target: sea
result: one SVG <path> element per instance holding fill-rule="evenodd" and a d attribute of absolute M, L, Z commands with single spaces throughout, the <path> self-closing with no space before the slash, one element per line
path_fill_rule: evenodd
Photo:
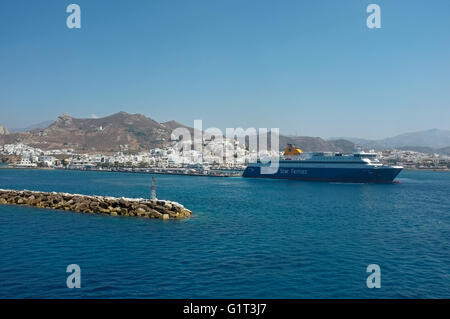
<path fill-rule="evenodd" d="M 396 184 L 346 184 L 282 180 L 166 175 L 155 175 L 157 197 L 180 202 L 194 213 L 186 220 L 157 220 L 132 217 L 117 217 L 5 205 L 0 205 L 0 298 L 351 298 L 450 298 L 450 172 L 402 171 Z M 7 189 L 48 191 L 145 198 L 150 196 L 151 178 L 150 174 L 28 169 L 0 169 L 0 188 Z M 68 288 L 66 282 L 68 277 L 67 266 L 73 264 L 80 265 L 81 288 Z M 379 265 L 380 288 L 368 288 L 367 279 L 371 274 L 366 269 L 373 264 Z"/>

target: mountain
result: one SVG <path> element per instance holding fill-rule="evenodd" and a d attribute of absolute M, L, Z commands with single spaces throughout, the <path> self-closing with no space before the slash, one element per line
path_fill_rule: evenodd
<path fill-rule="evenodd" d="M 285 149 L 287 144 L 292 144 L 299 148 L 305 152 L 334 152 L 349 153 L 353 152 L 355 144 L 351 142 L 343 139 L 331 140 L 327 141 L 319 137 L 297 136 L 286 136 L 279 134 L 279 150 L 282 151 Z M 267 140 L 267 144 L 269 149 L 271 148 L 271 134 L 270 132 L 266 135 L 262 135 L 259 137 Z M 248 139 L 247 137 L 246 142 L 248 146 Z"/>
<path fill-rule="evenodd" d="M 305 152 L 334 152 L 349 153 L 353 152 L 354 148 L 354 144 L 351 142 L 343 139 L 327 141 L 319 137 L 295 136 L 286 136 L 280 135 L 280 143 L 279 141 L 280 151 L 285 149 L 287 144 L 292 144 L 300 148 Z"/>
<path fill-rule="evenodd" d="M 171 131 L 172 131 L 178 128 L 183 128 L 187 129 L 190 133 L 191 134 L 191 138 L 193 138 L 194 134 L 194 128 L 184 125 L 174 120 L 166 122 L 160 123 L 167 128 Z"/>
<path fill-rule="evenodd" d="M 338 139 L 334 140 L 331 140 L 325 141 L 331 144 L 332 148 L 334 148 L 336 151 L 344 153 L 351 153 L 353 152 L 355 148 L 355 144 L 353 142 L 343 139 Z"/>
<path fill-rule="evenodd" d="M 170 120 L 172 121 L 169 121 L 161 123 L 164 126 L 172 130 L 173 130 L 180 127 L 186 128 L 190 130 L 192 129 L 193 130 L 192 128 L 182 124 L 174 120 Z"/>
<path fill-rule="evenodd" d="M 30 131 L 36 129 L 42 129 L 46 128 L 54 122 L 52 121 L 46 121 L 42 122 L 28 126 L 24 128 L 14 128 L 10 129 L 10 132 L 13 133 Z"/>
<path fill-rule="evenodd" d="M 18 132 L 6 135 L 0 135 L 0 145 L 20 142 L 25 144 L 45 150 L 52 149 L 73 149 L 80 152 L 96 152 L 137 151 L 147 150 L 158 147 L 162 148 L 171 144 L 170 137 L 173 130 L 180 127 L 187 128 L 193 137 L 194 129 L 174 121 L 160 123 L 141 114 L 129 114 L 125 112 L 121 112 L 102 118 L 75 118 L 65 114 L 61 115 L 47 127 L 32 129 L 25 132 Z M 326 141 L 318 137 L 296 136 L 289 136 L 279 135 L 279 148 L 283 151 L 287 144 L 293 144 L 301 148 L 305 151 L 333 151 L 347 153 L 352 152 L 354 144 L 343 139 L 330 141 Z"/>
<path fill-rule="evenodd" d="M 6 128 L 1 125 L 0 126 L 0 135 L 4 135 L 9 134 L 9 132 Z"/>
<path fill-rule="evenodd" d="M 293 144 L 300 148 L 306 152 L 324 152 L 329 151 L 347 153 L 351 153 L 354 149 L 354 143 L 343 139 L 328 141 L 326 141 L 319 137 L 295 136 L 289 136 L 279 135 L 279 150 L 282 151 L 284 150 L 287 144 Z M 175 121 L 161 123 L 172 130 L 176 128 L 182 127 L 188 129 L 193 137 L 194 129 L 190 127 L 186 126 Z M 270 147 L 270 142 L 271 132 L 266 135 L 262 135 L 261 137 L 266 139 L 269 149 Z M 247 146 L 250 140 L 247 136 L 246 141 Z"/>
<path fill-rule="evenodd" d="M 53 122 L 49 121 L 38 124 L 23 132 L 10 132 L 0 125 L 0 145 L 19 142 L 45 150 L 52 149 L 65 149 L 69 148 L 82 152 L 114 152 L 122 150 L 135 151 L 140 151 L 158 147 L 162 148 L 171 144 L 170 137 L 173 130 L 180 127 L 187 128 L 193 137 L 194 132 L 193 128 L 174 121 L 160 123 L 141 114 L 130 114 L 123 111 L 115 114 L 101 118 L 75 118 L 65 114 L 61 115 Z M 355 144 L 379 150 L 394 148 L 429 153 L 450 154 L 450 130 L 431 129 L 431 130 L 407 133 L 379 140 L 371 140 L 356 138 L 340 138 L 325 140 L 319 137 L 297 136 L 291 136 L 279 135 L 279 149 L 283 151 L 287 144 L 292 144 L 307 152 L 316 152 L 327 151 L 349 153 L 353 151 Z M 269 137 L 261 136 L 266 139 L 270 148 L 270 132 Z M 248 145 L 248 137 L 246 141 Z"/>
<path fill-rule="evenodd" d="M 372 140 L 357 138 L 343 138 L 357 144 L 369 148 L 380 150 L 391 148 L 414 150 L 426 150 L 430 152 L 435 152 L 436 150 L 443 149 L 450 146 L 450 130 L 432 129 L 428 130 L 406 133 L 384 139 Z"/>
<path fill-rule="evenodd" d="M 79 151 L 88 152 L 129 150 L 130 151 L 146 150 L 157 147 L 163 147 L 169 144 L 171 129 L 141 114 L 129 114 L 125 112 L 120 112 L 110 116 L 99 118 L 78 119 L 65 114 L 61 115 L 50 125 L 46 128 L 42 129 L 34 129 L 29 131 L 0 136 L 0 144 L 13 143 L 21 142 L 31 146 L 43 149 L 56 149 L 71 148 Z"/>
<path fill-rule="evenodd" d="M 450 146 L 450 130 L 429 129 L 429 130 L 407 133 L 388 138 L 382 140 L 384 144 L 395 146 L 421 146 L 435 148 L 441 148 L 445 147 Z"/>

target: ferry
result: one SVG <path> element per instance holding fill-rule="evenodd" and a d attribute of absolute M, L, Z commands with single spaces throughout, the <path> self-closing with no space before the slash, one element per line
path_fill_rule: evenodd
<path fill-rule="evenodd" d="M 376 153 L 357 150 L 352 154 L 346 155 L 339 153 L 324 152 L 306 153 L 290 144 L 289 143 L 278 163 L 278 169 L 273 169 L 269 174 L 265 168 L 276 167 L 276 163 L 267 162 L 263 163 L 260 161 L 254 163 L 250 163 L 243 172 L 243 177 L 254 178 L 293 179 L 295 180 L 335 182 L 364 183 L 392 183 L 404 167 L 398 166 L 390 166 L 382 164 L 378 159 Z"/>

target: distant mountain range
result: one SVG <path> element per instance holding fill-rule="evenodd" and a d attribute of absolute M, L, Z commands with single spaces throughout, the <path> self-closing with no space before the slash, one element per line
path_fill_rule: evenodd
<path fill-rule="evenodd" d="M 173 121 L 160 123 L 141 114 L 130 114 L 123 111 L 103 118 L 90 118 L 82 119 L 74 118 L 68 115 L 61 115 L 54 121 L 43 127 L 45 122 L 33 126 L 29 130 L 0 135 L 0 145 L 19 142 L 45 150 L 52 149 L 73 149 L 80 152 L 114 152 L 123 150 L 134 151 L 140 151 L 158 147 L 162 148 L 171 144 L 170 135 L 175 128 L 182 127 L 186 128 L 193 134 L 194 128 Z M 326 141 L 318 137 L 293 137 L 280 135 L 280 150 L 284 149 L 287 143 L 298 145 L 305 151 L 328 151 L 351 152 L 354 146 L 352 142 L 342 140 Z"/>
<path fill-rule="evenodd" d="M 319 137 L 299 136 L 286 136 L 279 134 L 279 150 L 282 151 L 286 148 L 287 144 L 291 144 L 296 146 L 305 152 L 334 152 L 349 153 L 353 152 L 355 145 L 354 143 L 344 139 L 326 140 Z M 269 150 L 271 147 L 271 132 L 266 135 L 262 135 L 261 138 L 266 139 Z M 247 145 L 248 143 L 248 137 L 247 139 Z"/>
<path fill-rule="evenodd" d="M 22 128 L 13 128 L 9 129 L 10 133 L 24 132 L 29 131 L 35 129 L 42 129 L 47 128 L 51 123 L 52 125 L 53 121 L 46 121 L 39 123 Z"/>
<path fill-rule="evenodd" d="M 373 140 L 357 138 L 344 137 L 341 139 L 344 139 L 367 148 L 372 148 L 376 150 L 382 150 L 395 148 L 400 149 L 409 150 L 427 153 L 431 153 L 450 154 L 450 130 L 431 129 L 429 130 L 420 131 L 401 134 L 396 136 L 378 140 Z"/>
<path fill-rule="evenodd" d="M 170 135 L 175 128 L 182 127 L 186 128 L 193 134 L 194 128 L 173 121 L 160 123 L 141 114 L 130 114 L 123 111 L 115 114 L 101 118 L 89 118 L 81 119 L 72 117 L 68 115 L 61 115 L 54 121 L 43 122 L 20 131 L 16 130 L 10 133 L 0 125 L 0 145 L 21 142 L 28 145 L 46 150 L 51 149 L 66 149 L 70 148 L 80 152 L 112 152 L 128 150 L 133 151 L 142 151 L 158 147 L 162 148 L 171 144 Z M 294 144 L 306 152 L 333 151 L 333 152 L 352 153 L 355 144 L 370 148 L 381 150 L 392 148 L 414 150 L 427 153 L 437 152 L 443 154 L 450 154 L 450 131 L 434 129 L 430 130 L 403 134 L 382 140 L 371 140 L 356 138 L 337 138 L 326 140 L 319 137 L 279 135 L 279 147 L 282 151 L 287 144 Z M 268 139 L 270 147 L 270 135 Z"/>

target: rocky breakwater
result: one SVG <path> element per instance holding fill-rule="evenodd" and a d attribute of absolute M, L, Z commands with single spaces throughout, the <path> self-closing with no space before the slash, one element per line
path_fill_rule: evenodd
<path fill-rule="evenodd" d="M 0 189 L 0 204 L 9 205 L 20 205 L 51 209 L 77 212 L 81 213 L 102 214 L 114 216 L 133 216 L 145 218 L 172 219 L 180 219 L 189 217 L 192 213 L 182 205 L 175 202 L 164 200 L 150 200 L 138 198 L 119 198 L 103 196 L 93 196 L 65 193 L 47 192 L 8 190 Z"/>

